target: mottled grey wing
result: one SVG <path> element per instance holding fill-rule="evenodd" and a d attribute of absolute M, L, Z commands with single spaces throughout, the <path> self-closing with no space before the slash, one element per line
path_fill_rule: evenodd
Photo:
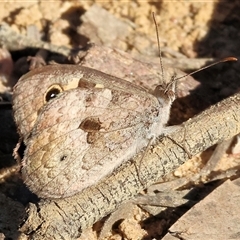
<path fill-rule="evenodd" d="M 159 104 L 156 98 L 148 93 L 144 96 L 119 90 L 115 90 L 107 88 L 99 88 L 86 89 L 73 89 L 62 93 L 42 108 L 27 144 L 23 164 L 22 172 L 27 186 L 40 197 L 49 198 L 58 198 L 70 196 L 94 184 L 110 173 L 123 162 L 129 160 L 135 153 L 148 144 L 152 125 L 158 121 L 159 111 Z"/>

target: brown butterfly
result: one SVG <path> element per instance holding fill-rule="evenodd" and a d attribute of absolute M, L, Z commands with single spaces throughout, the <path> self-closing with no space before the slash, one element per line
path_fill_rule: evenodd
<path fill-rule="evenodd" d="M 15 119 L 26 146 L 24 155 L 22 172 L 25 183 L 37 195 L 44 198 L 53 198 L 68 197 L 97 182 L 105 176 L 112 173 L 115 168 L 132 157 L 148 144 L 151 139 L 164 133 L 165 127 L 169 117 L 170 106 L 175 97 L 175 84 L 157 86 L 153 93 L 149 93 L 144 89 L 129 82 L 92 69 L 71 65 L 51 65 L 32 71 L 21 78 L 14 89 L 13 106 Z"/>

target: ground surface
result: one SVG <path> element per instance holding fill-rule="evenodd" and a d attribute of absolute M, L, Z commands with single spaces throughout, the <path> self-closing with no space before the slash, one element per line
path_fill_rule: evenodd
<path fill-rule="evenodd" d="M 240 4 L 238 0 L 229 2 L 221 1 L 196 2 L 192 1 L 163 1 L 150 3 L 143 1 L 50 1 L 14 1 L 0 3 L 0 19 L 2 23 L 7 23 L 16 31 L 24 35 L 36 35 L 36 29 L 31 31 L 30 25 L 37 27 L 40 38 L 55 45 L 63 45 L 73 48 L 85 46 L 88 41 L 101 45 L 120 49 L 139 59 L 150 62 L 158 62 L 158 54 L 155 28 L 151 13 L 155 12 L 157 22 L 159 26 L 159 34 L 164 57 L 173 59 L 169 62 L 172 68 L 182 66 L 183 71 L 194 70 L 193 61 L 188 59 L 207 58 L 218 59 L 229 56 L 239 57 L 240 47 L 239 37 L 240 19 L 239 14 Z M 233 65 L 228 63 L 219 65 L 197 75 L 196 78 L 201 85 L 194 102 L 187 100 L 180 100 L 173 105 L 170 124 L 178 124 L 211 105 L 235 93 L 240 89 L 239 72 L 239 64 Z M 16 164 L 12 156 L 12 151 L 18 140 L 14 124 L 11 119 L 11 110 L 7 110 L 2 107 L 1 111 L 0 164 L 2 177 L 1 192 L 3 196 L 1 201 L 6 204 L 6 216 L 13 216 L 8 211 L 11 204 L 5 200 L 5 196 L 16 199 L 22 204 L 26 206 L 29 200 L 25 189 L 19 182 L 18 168 L 10 168 Z M 149 222 L 144 222 L 145 226 L 142 229 L 139 223 L 149 216 L 147 212 L 142 212 L 139 208 L 135 208 L 129 221 L 124 222 L 118 226 L 118 233 L 113 233 L 108 239 L 138 239 L 162 239 L 171 225 L 175 221 L 184 213 L 185 209 L 171 212 L 165 211 L 166 215 L 159 218 L 150 218 Z M 1 49 L 3 61 L 1 68 L 1 90 L 3 101 L 11 100 L 12 87 L 20 74 L 15 71 L 19 65 L 14 64 L 23 54 L 11 52 L 13 63 L 9 57 L 5 57 L 8 53 Z M 171 175 L 167 176 L 164 180 L 171 180 L 193 176 L 203 167 L 213 152 L 213 148 L 196 157 L 177 170 Z M 225 152 L 223 160 L 218 162 L 217 170 L 225 171 L 239 165 L 239 159 L 236 154 L 240 150 L 234 147 L 235 156 Z M 0 225 L 0 231 L 7 237 L 15 239 L 13 231 L 18 223 L 14 223 L 12 227 L 7 229 L 6 225 Z M 215 189 L 220 183 L 207 185 L 198 195 L 206 195 L 208 191 Z M 96 233 L 90 230 L 83 235 L 81 239 L 96 239 Z M 89 10 L 96 2 L 99 8 L 95 14 Z M 104 17 L 107 13 L 111 16 L 108 21 L 104 22 Z M 202 238 L 195 235 L 195 239 L 211 239 L 206 236 Z M 235 191 L 240 191 L 234 188 L 233 184 L 227 183 Z M 196 61 L 195 67 L 199 69 L 199 62 Z M 220 216 L 218 221 L 223 221 L 224 216 Z M 204 217 L 200 217 L 198 221 L 204 221 Z M 218 191 L 227 191 L 224 187 Z M 240 239 L 239 235 L 235 235 L 235 239 Z M 94 227 L 99 230 L 99 223 Z M 214 214 L 215 210 L 209 209 Z M 10 221 L 6 218 L 3 222 Z M 198 177 L 194 180 L 198 183 Z M 186 63 L 182 64 L 185 58 Z M 13 67 L 15 72 L 11 72 Z"/>

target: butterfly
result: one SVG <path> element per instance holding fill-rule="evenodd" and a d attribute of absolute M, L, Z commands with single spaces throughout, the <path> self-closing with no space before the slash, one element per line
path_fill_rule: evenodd
<path fill-rule="evenodd" d="M 127 81 L 114 77 L 93 69 L 75 65 L 49 65 L 32 71 L 23 76 L 14 87 L 13 104 L 14 118 L 26 147 L 22 163 L 22 175 L 25 183 L 31 191 L 43 198 L 59 198 L 68 197 L 96 183 L 106 176 L 112 173 L 118 166 L 132 158 L 157 137 L 165 132 L 171 106 L 175 98 L 175 82 L 159 85 L 151 92 Z"/>

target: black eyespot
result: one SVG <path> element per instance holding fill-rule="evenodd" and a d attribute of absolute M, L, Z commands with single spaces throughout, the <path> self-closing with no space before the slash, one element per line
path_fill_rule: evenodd
<path fill-rule="evenodd" d="M 68 156 L 65 155 L 61 156 L 60 161 L 64 161 L 67 157 Z"/>
<path fill-rule="evenodd" d="M 56 97 L 57 97 L 57 95 L 63 91 L 63 90 L 60 85 L 54 85 L 50 87 L 47 91 L 45 95 L 45 102 L 47 102 Z"/>
<path fill-rule="evenodd" d="M 59 89 L 51 89 L 46 95 L 46 99 L 45 99 L 47 102 L 52 99 L 56 97 L 60 92 Z"/>

